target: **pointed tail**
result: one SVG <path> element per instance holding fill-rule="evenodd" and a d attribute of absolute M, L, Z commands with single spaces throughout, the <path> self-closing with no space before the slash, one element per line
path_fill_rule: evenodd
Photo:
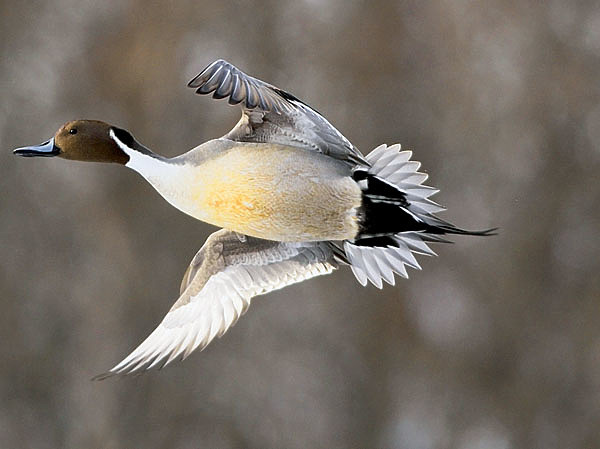
<path fill-rule="evenodd" d="M 358 167 L 352 175 L 363 190 L 363 200 L 360 212 L 360 232 L 352 241 L 344 241 L 343 250 L 357 279 L 363 286 L 369 281 L 381 289 L 383 280 L 394 285 L 394 273 L 404 277 L 408 277 L 405 266 L 421 269 L 413 254 L 436 255 L 427 244 L 434 242 L 451 242 L 443 237 L 450 234 L 457 235 L 490 236 L 496 234 L 497 228 L 475 231 L 462 229 L 434 215 L 446 209 L 429 198 L 439 190 L 422 184 L 428 178 L 427 174 L 418 172 L 421 163 L 410 160 L 412 151 L 401 151 L 400 145 L 380 145 L 365 157 L 372 167 L 368 168 Z"/>

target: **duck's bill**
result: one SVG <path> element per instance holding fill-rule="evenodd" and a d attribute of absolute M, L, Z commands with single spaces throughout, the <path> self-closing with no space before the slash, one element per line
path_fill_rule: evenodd
<path fill-rule="evenodd" d="M 15 149 L 13 153 L 20 156 L 29 157 L 51 157 L 56 156 L 60 153 L 60 149 L 56 146 L 54 142 L 54 137 L 46 142 L 35 146 L 23 147 Z"/>

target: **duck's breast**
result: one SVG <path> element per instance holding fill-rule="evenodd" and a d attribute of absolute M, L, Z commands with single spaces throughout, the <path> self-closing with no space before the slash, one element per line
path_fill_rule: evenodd
<path fill-rule="evenodd" d="M 252 236 L 274 240 L 289 241 L 339 240 L 354 237 L 358 232 L 357 210 L 361 202 L 361 190 L 350 175 L 350 168 L 344 163 L 316 152 L 286 146 L 263 144 L 239 144 L 195 167 L 184 211 L 206 222 Z"/>

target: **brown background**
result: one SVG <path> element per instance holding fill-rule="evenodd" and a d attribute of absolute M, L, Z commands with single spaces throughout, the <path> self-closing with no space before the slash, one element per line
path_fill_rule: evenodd
<path fill-rule="evenodd" d="M 1 185 L 0 342 L 0 448 L 351 448 L 600 448 L 600 183 L 600 4 L 596 1 L 321 1 L 317 0 L 236 2 L 221 0 L 168 2 L 75 0 L 45 1 L 3 0 L 0 4 L 0 181 Z M 392 289 L 361 288 L 347 269 L 255 300 L 248 313 L 225 337 L 184 362 L 161 372 L 132 379 L 91 382 L 89 378 L 118 362 L 155 327 L 174 299 L 187 263 L 214 228 L 189 218 L 168 205 L 140 177 L 122 167 L 47 159 L 18 160 L 9 150 L 48 139 L 63 122 L 76 118 L 97 118 L 130 130 L 140 141 L 163 155 L 175 156 L 205 140 L 224 134 L 239 117 L 237 109 L 193 94 L 184 84 L 218 56 L 254 75 L 287 89 L 316 107 L 365 153 L 382 142 L 410 147 L 441 193 L 435 198 L 450 209 L 442 216 L 470 229 L 499 225 L 502 234 L 490 239 L 456 238 L 456 244 L 436 247 L 440 257 L 421 259 L 424 269 Z"/>

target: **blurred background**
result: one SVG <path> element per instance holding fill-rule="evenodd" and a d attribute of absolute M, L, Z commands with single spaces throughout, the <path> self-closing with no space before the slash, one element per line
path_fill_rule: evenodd
<path fill-rule="evenodd" d="M 0 448 L 394 448 L 431 449 L 600 448 L 600 132 L 600 4 L 596 1 L 386 1 L 298 0 L 293 2 L 204 0 L 171 2 L 71 0 L 27 1 L 3 0 L 0 4 L 0 182 L 2 186 L 0 232 Z M 442 217 L 467 228 L 501 227 L 495 238 L 456 238 L 456 244 L 435 247 L 440 257 L 419 259 L 424 269 L 382 291 L 359 287 L 348 268 L 256 299 L 246 316 L 223 337 L 184 362 L 161 371 L 135 378 L 91 382 L 90 378 L 116 364 L 152 331 L 175 300 L 186 265 L 214 228 L 189 218 L 167 204 L 142 178 L 120 166 L 13 157 L 12 148 L 46 141 L 67 119 L 96 118 L 130 130 L 139 141 L 163 155 L 173 156 L 228 131 L 238 119 L 238 109 L 194 94 L 185 84 L 215 58 L 225 58 L 251 74 L 288 90 L 315 107 L 365 153 L 381 143 L 399 143 L 412 150 L 440 192 L 435 198 L 449 209 Z"/>

